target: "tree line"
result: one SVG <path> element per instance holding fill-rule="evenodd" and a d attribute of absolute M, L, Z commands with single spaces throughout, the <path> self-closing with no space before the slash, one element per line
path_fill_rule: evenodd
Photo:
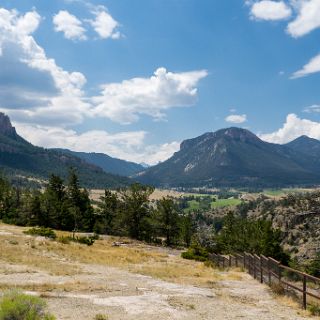
<path fill-rule="evenodd" d="M 35 190 L 24 189 L 11 185 L 5 177 L 0 177 L 0 218 L 3 222 L 23 226 L 37 226 L 75 232 L 79 231 L 122 236 L 128 236 L 132 238 L 149 242 L 163 242 L 167 245 L 189 245 L 194 231 L 190 215 L 183 213 L 172 198 L 165 197 L 155 202 L 149 200 L 150 196 L 154 191 L 153 187 L 143 185 L 135 183 L 128 187 L 114 191 L 106 189 L 98 201 L 92 202 L 89 197 L 89 192 L 80 186 L 78 176 L 74 170 L 70 170 L 69 176 L 66 182 L 60 177 L 52 174 L 44 190 Z"/>
<path fill-rule="evenodd" d="M 263 220 L 254 220 L 238 215 L 228 214 L 223 217 L 217 217 L 207 212 L 197 212 L 185 213 L 177 201 L 169 197 L 165 197 L 157 201 L 150 201 L 150 197 L 154 190 L 153 187 L 135 183 L 128 187 L 114 191 L 106 189 L 98 201 L 90 201 L 89 192 L 80 186 L 78 176 L 74 170 L 70 170 L 69 176 L 66 181 L 56 175 L 51 175 L 47 185 L 43 190 L 35 189 L 31 190 L 19 188 L 10 184 L 6 178 L 0 176 L 0 218 L 3 222 L 23 226 L 36 226 L 74 232 L 90 232 L 120 236 L 125 236 L 152 243 L 164 244 L 169 246 L 178 245 L 190 247 L 189 257 L 194 257 L 192 250 L 199 252 L 233 253 L 247 251 L 253 253 L 268 255 L 283 261 L 288 258 L 282 250 L 281 245 L 282 236 L 280 232 L 272 229 L 271 223 Z"/>

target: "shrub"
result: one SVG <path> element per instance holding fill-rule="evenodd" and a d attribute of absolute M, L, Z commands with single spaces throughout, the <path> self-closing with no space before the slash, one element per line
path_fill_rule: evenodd
<path fill-rule="evenodd" d="M 71 237 L 62 236 L 58 238 L 58 242 L 62 243 L 63 244 L 69 244 L 71 240 L 70 239 Z"/>
<path fill-rule="evenodd" d="M 85 244 L 89 246 L 93 245 L 95 241 L 95 240 L 99 239 L 99 236 L 95 234 L 96 235 L 85 237 L 80 237 L 62 236 L 58 238 L 59 243 L 68 244 L 71 242 L 76 242 L 81 244 Z"/>
<path fill-rule="evenodd" d="M 95 238 L 90 236 L 91 237 L 76 237 L 72 239 L 72 241 L 77 242 L 81 244 L 85 244 L 89 246 L 93 245 L 95 241 Z"/>
<path fill-rule="evenodd" d="M 46 303 L 41 298 L 24 294 L 18 291 L 9 291 L 5 293 L 0 302 L 0 320 L 53 320 L 56 318 L 45 311 Z"/>
<path fill-rule="evenodd" d="M 309 312 L 314 316 L 320 316 L 320 305 L 314 304 L 310 304 L 308 307 Z"/>
<path fill-rule="evenodd" d="M 103 314 L 96 314 L 95 318 L 93 319 L 96 320 L 107 320 L 108 318 L 108 316 Z"/>
<path fill-rule="evenodd" d="M 277 295 L 285 295 L 285 290 L 284 286 L 280 283 L 275 283 L 273 282 L 270 287 L 273 292 Z"/>
<path fill-rule="evenodd" d="M 316 277 L 320 277 L 320 254 L 316 254 L 318 255 L 307 265 L 306 269 L 307 273 Z"/>
<path fill-rule="evenodd" d="M 56 239 L 57 237 L 57 236 L 54 231 L 50 228 L 40 227 L 35 227 L 23 232 L 25 233 L 25 234 L 37 236 L 41 236 L 52 239 Z"/>
<path fill-rule="evenodd" d="M 188 249 L 186 252 L 184 252 L 181 254 L 182 258 L 192 260 L 203 261 L 207 261 L 208 259 L 208 251 L 204 248 L 200 246 L 201 245 L 197 243 L 193 243 Z"/>

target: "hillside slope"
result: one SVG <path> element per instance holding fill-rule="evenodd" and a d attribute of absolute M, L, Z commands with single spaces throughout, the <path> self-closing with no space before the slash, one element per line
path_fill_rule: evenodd
<path fill-rule="evenodd" d="M 86 161 L 87 162 L 102 168 L 105 172 L 123 176 L 130 176 L 140 172 L 146 169 L 141 165 L 136 163 L 114 158 L 102 153 L 95 153 L 77 152 L 66 149 L 53 149 L 63 153 L 78 157 Z"/>
<path fill-rule="evenodd" d="M 47 179 L 51 173 L 62 176 L 64 178 L 66 178 L 71 167 L 75 169 L 78 173 L 81 185 L 88 187 L 100 188 L 111 187 L 117 187 L 129 184 L 131 181 L 127 178 L 105 173 L 102 169 L 94 165 L 88 163 L 74 156 L 65 154 L 58 151 L 46 149 L 34 146 L 25 140 L 17 134 L 15 129 L 11 124 L 9 117 L 0 112 L 0 168 L 3 172 L 11 177 L 19 176 L 32 177 Z"/>

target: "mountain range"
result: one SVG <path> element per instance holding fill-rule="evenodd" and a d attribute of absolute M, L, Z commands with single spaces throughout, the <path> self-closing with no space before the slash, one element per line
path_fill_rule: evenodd
<path fill-rule="evenodd" d="M 70 167 L 76 168 L 82 185 L 93 188 L 118 187 L 128 185 L 134 181 L 124 176 L 132 176 L 136 181 L 161 187 L 264 187 L 309 186 L 320 185 L 320 141 L 306 136 L 302 136 L 284 145 L 265 142 L 248 130 L 234 127 L 206 133 L 198 137 L 183 141 L 180 146 L 180 150 L 167 160 L 152 167 L 146 167 L 142 165 L 114 158 L 101 153 L 94 153 L 76 152 L 65 149 L 47 149 L 35 146 L 18 135 L 8 116 L 0 113 L 0 169 L 10 176 L 33 177 L 46 180 L 51 173 L 57 174 L 66 179 Z"/>
<path fill-rule="evenodd" d="M 0 169 L 11 178 L 18 177 L 27 181 L 29 177 L 47 180 L 51 173 L 58 175 L 64 178 L 66 178 L 71 167 L 77 171 L 81 185 L 91 188 L 119 187 L 129 184 L 133 182 L 128 178 L 104 172 L 103 169 L 93 164 L 91 164 L 76 156 L 56 150 L 52 150 L 39 147 L 33 145 L 17 134 L 15 129 L 12 125 L 8 116 L 0 112 Z"/>
<path fill-rule="evenodd" d="M 263 141 L 251 132 L 245 129 L 232 127 L 214 132 L 206 133 L 198 137 L 183 141 L 180 146 L 180 150 L 169 159 L 138 174 L 135 178 L 141 182 L 163 187 L 196 187 L 200 186 L 215 187 L 274 187 L 312 185 L 320 184 L 320 141 L 303 136 L 285 145 L 274 144 Z"/>

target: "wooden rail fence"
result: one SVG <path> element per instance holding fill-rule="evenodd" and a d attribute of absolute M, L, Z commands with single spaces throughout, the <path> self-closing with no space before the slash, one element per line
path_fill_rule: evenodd
<path fill-rule="evenodd" d="M 242 267 L 251 275 L 262 283 L 265 283 L 271 286 L 278 283 L 282 286 L 286 294 L 291 296 L 298 297 L 302 302 L 302 306 L 305 310 L 309 302 L 316 302 L 320 303 L 320 278 L 315 277 L 302 272 L 283 265 L 278 261 L 269 257 L 254 255 L 248 253 L 231 255 L 221 255 L 213 253 L 209 255 L 210 260 L 215 263 L 218 267 L 224 268 L 233 267 Z"/>

